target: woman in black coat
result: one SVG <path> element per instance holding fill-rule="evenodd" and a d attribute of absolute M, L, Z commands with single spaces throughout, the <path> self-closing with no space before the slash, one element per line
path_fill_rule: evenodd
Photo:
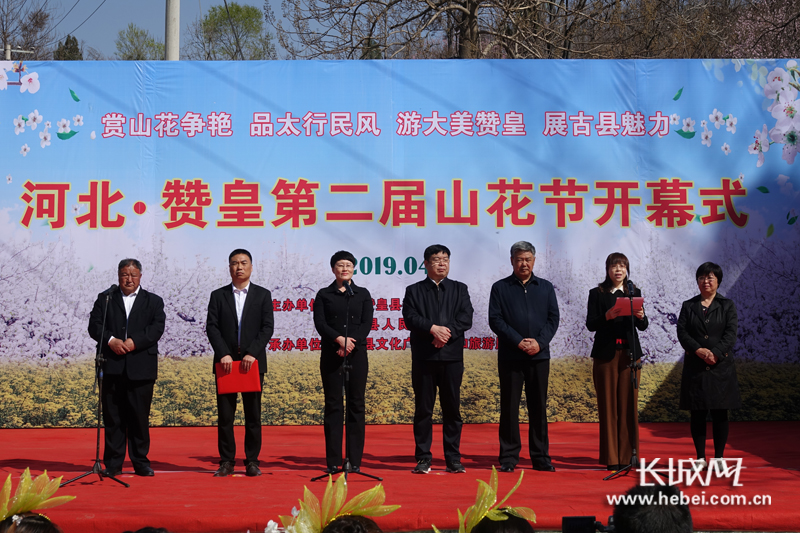
<path fill-rule="evenodd" d="M 628 282 L 629 264 L 628 258 L 623 253 L 611 253 L 606 260 L 606 276 L 604 281 L 590 291 L 589 295 L 586 326 L 589 331 L 596 332 L 591 355 L 593 359 L 593 379 L 597 396 L 600 433 L 600 463 L 607 465 L 608 470 L 615 471 L 631 463 L 633 448 L 638 449 L 638 390 L 631 387 L 630 350 L 634 345 L 637 362 L 643 356 L 637 333 L 632 339 L 630 317 L 619 316 L 620 310 L 614 308 L 617 298 L 629 296 Z M 648 320 L 642 308 L 634 313 L 634 323 L 637 330 L 644 331 L 648 326 Z M 634 286 L 633 297 L 641 296 L 641 291 Z M 642 371 L 637 369 L 637 381 Z"/>
<path fill-rule="evenodd" d="M 326 448 L 327 473 L 336 473 L 342 465 L 342 439 L 344 415 L 343 380 L 343 365 L 346 356 L 351 365 L 347 395 L 347 428 L 345 456 L 349 461 L 352 471 L 359 471 L 364 447 L 365 423 L 365 393 L 368 370 L 366 339 L 370 332 L 373 318 L 372 297 L 366 288 L 356 286 L 352 281 L 356 260 L 352 254 L 346 251 L 339 251 L 331 257 L 330 263 L 335 279 L 329 286 L 320 290 L 315 297 L 313 309 L 315 327 L 321 337 L 321 351 L 320 366 L 324 395 L 324 429 Z"/>
<path fill-rule="evenodd" d="M 698 459 L 698 468 L 705 467 L 706 417 L 711 412 L 715 458 L 722 458 L 728 434 L 728 410 L 740 408 L 741 402 L 732 349 L 736 341 L 738 322 L 737 313 L 733 301 L 722 296 L 717 291 L 723 277 L 721 266 L 707 261 L 697 269 L 696 278 L 700 294 L 682 304 L 677 326 L 678 339 L 685 352 L 679 409 L 691 410 L 690 428 Z"/>

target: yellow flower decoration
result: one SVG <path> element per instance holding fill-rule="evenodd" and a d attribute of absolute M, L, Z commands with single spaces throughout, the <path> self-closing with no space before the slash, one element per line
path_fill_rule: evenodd
<path fill-rule="evenodd" d="M 513 507 L 501 508 L 506 500 L 515 492 L 522 482 L 524 471 L 521 471 L 517 483 L 501 501 L 497 504 L 498 474 L 493 465 L 489 484 L 479 479 L 475 504 L 467 508 L 466 512 L 462 516 L 461 509 L 457 509 L 459 522 L 459 533 L 469 533 L 485 516 L 495 521 L 507 520 L 509 514 L 536 523 L 536 515 L 532 509 L 525 507 Z M 436 526 L 432 525 L 434 532 L 440 533 Z"/>
<path fill-rule="evenodd" d="M 304 499 L 299 501 L 301 510 L 291 516 L 279 516 L 281 522 L 286 529 L 295 533 L 319 533 L 332 521 L 336 518 L 347 515 L 358 516 L 385 516 L 398 509 L 401 505 L 383 505 L 385 500 L 385 492 L 383 486 L 379 484 L 374 487 L 355 496 L 349 502 L 345 503 L 347 495 L 347 484 L 344 475 L 341 475 L 334 484 L 330 475 L 322 502 L 306 487 L 304 487 Z"/>
<path fill-rule="evenodd" d="M 11 498 L 12 475 L 9 474 L 0 492 L 0 521 L 5 520 L 7 517 L 32 511 L 55 507 L 72 500 L 76 496 L 66 496 L 52 497 L 58 489 L 62 478 L 49 479 L 46 471 L 32 481 L 29 468 L 26 468 L 21 477 L 15 493 Z"/>

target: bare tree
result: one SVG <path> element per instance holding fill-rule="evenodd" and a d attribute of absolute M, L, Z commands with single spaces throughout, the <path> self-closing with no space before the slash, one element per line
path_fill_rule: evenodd
<path fill-rule="evenodd" d="M 51 48 L 52 44 L 51 39 L 52 10 L 47 6 L 47 2 L 30 2 L 26 0 L 0 0 L 0 45 L 4 48 L 7 43 L 12 45 L 13 49 L 32 51 L 34 54 L 27 54 L 14 59 L 33 60 L 50 59 L 52 52 Z"/>
<path fill-rule="evenodd" d="M 759 0 L 753 2 L 740 12 L 732 26 L 730 45 L 727 54 L 736 57 L 763 58 L 795 58 L 800 56 L 800 0 Z"/>
<path fill-rule="evenodd" d="M 743 0 L 283 0 L 283 16 L 288 22 L 288 28 L 265 1 L 264 9 L 266 18 L 276 29 L 280 43 L 291 58 L 329 58 L 346 59 L 391 58 L 688 58 L 719 57 L 724 50 L 729 22 Z"/>

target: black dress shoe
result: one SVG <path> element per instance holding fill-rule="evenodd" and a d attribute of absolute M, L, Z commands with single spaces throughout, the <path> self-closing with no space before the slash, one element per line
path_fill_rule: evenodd
<path fill-rule="evenodd" d="M 541 463 L 535 463 L 532 465 L 532 469 L 534 470 L 546 472 L 553 472 L 556 470 L 550 462 L 543 462 Z"/>
<path fill-rule="evenodd" d="M 613 465 L 607 465 L 607 471 L 617 471 L 621 469 L 622 467 L 622 465 L 615 464 Z"/>
<path fill-rule="evenodd" d="M 135 474 L 138 476 L 146 477 L 150 477 L 154 476 L 154 470 L 150 467 L 148 466 L 144 466 L 139 468 L 135 468 Z"/>
<path fill-rule="evenodd" d="M 261 472 L 257 463 L 253 462 L 252 462 L 246 465 L 246 476 L 251 477 L 260 476 Z"/>
<path fill-rule="evenodd" d="M 323 473 L 331 475 L 335 474 L 341 471 L 340 467 L 334 466 L 327 466 L 323 471 Z"/>
<path fill-rule="evenodd" d="M 360 466 L 351 466 L 351 467 L 350 471 L 353 473 L 360 473 Z"/>
<path fill-rule="evenodd" d="M 514 472 L 515 466 L 515 465 L 508 463 L 504 463 L 506 464 L 502 464 L 499 470 L 500 472 L 504 472 L 509 473 Z"/>
<path fill-rule="evenodd" d="M 106 468 L 101 471 L 101 474 L 106 477 L 115 477 L 122 474 L 122 473 L 121 469 L 112 469 Z"/>
<path fill-rule="evenodd" d="M 214 477 L 226 477 L 231 475 L 234 471 L 234 462 L 222 462 L 216 472 L 214 473 Z"/>

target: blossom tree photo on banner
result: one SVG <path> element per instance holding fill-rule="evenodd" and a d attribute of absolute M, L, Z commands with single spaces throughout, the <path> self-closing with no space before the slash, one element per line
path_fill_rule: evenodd
<path fill-rule="evenodd" d="M 0 274 L 0 427 L 89 426 L 94 423 L 92 387 L 95 346 L 86 329 L 96 295 L 117 281 L 116 263 L 129 256 L 142 261 L 142 287 L 163 297 L 167 318 L 151 420 L 151 425 L 212 425 L 216 419 L 215 393 L 205 323 L 210 292 L 228 282 L 227 256 L 236 247 L 253 253 L 253 281 L 271 290 L 276 329 L 267 346 L 269 365 L 262 418 L 268 424 L 320 424 L 322 419 L 322 385 L 318 371 L 320 343 L 311 314 L 316 291 L 332 282 L 328 258 L 338 250 L 350 250 L 357 259 L 354 281 L 372 293 L 375 312 L 368 344 L 370 366 L 366 403 L 368 423 L 410 423 L 413 411 L 409 333 L 402 316 L 404 287 L 425 277 L 423 250 L 438 242 L 452 250 L 450 276 L 467 284 L 475 311 L 472 329 L 466 332 L 462 411 L 466 423 L 498 421 L 497 339 L 488 325 L 489 288 L 510 273 L 509 249 L 522 239 L 537 247 L 534 274 L 554 283 L 561 321 L 550 347 L 552 359 L 548 420 L 597 421 L 590 355 L 593 339 L 585 324 L 588 291 L 602 281 L 605 256 L 618 250 L 631 260 L 630 278 L 641 288 L 650 325 L 640 336 L 644 355 L 640 402 L 641 421 L 684 421 L 689 413 L 677 410 L 683 354 L 675 329 L 682 302 L 698 294 L 694 270 L 707 260 L 720 264 L 726 274 L 719 291 L 737 304 L 739 324 L 735 354 L 744 407 L 731 413 L 734 420 L 798 420 L 800 368 L 800 174 L 797 157 L 800 128 L 800 67 L 795 59 L 770 60 L 588 60 L 156 62 L 0 62 Z"/>

